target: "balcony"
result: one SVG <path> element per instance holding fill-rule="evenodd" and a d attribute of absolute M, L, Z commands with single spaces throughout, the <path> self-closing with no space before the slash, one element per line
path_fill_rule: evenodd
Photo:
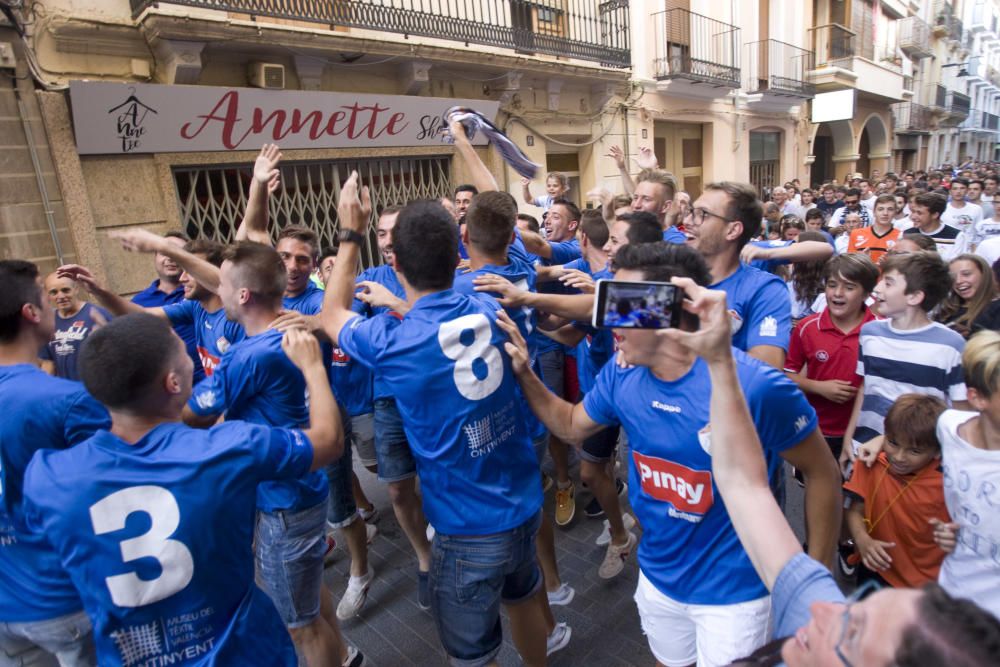
<path fill-rule="evenodd" d="M 960 126 L 963 131 L 969 132 L 980 135 L 996 135 L 1000 129 L 1000 116 L 987 112 L 973 109 L 966 120 Z"/>
<path fill-rule="evenodd" d="M 963 40 L 964 30 L 963 22 L 956 16 L 952 18 L 949 31 L 949 39 L 954 42 L 961 44 Z"/>
<path fill-rule="evenodd" d="M 676 8 L 653 14 L 656 50 L 653 69 L 655 78 L 659 81 L 683 80 L 698 85 L 704 84 L 719 88 L 740 88 L 739 45 L 739 28 L 683 9 Z"/>
<path fill-rule="evenodd" d="M 164 5 L 180 5 L 229 13 L 249 15 L 254 19 L 277 19 L 276 23 L 288 21 L 312 23 L 332 27 L 346 27 L 433 38 L 510 49 L 523 54 L 540 54 L 591 61 L 612 68 L 630 68 L 629 25 L 629 0 L 606 0 L 600 3 L 581 0 L 176 0 L 130 0 L 133 17 L 137 18 L 147 9 Z"/>
<path fill-rule="evenodd" d="M 929 92 L 929 97 L 931 101 L 931 108 L 933 112 L 943 113 L 947 111 L 947 95 L 948 91 L 946 87 L 940 84 L 931 84 Z"/>
<path fill-rule="evenodd" d="M 941 125 L 947 127 L 957 127 L 970 116 L 971 103 L 970 97 L 957 91 L 947 91 L 945 106 L 945 111 L 946 115 L 939 121 Z"/>
<path fill-rule="evenodd" d="M 912 59 L 918 60 L 932 56 L 933 52 L 931 47 L 930 26 L 917 16 L 911 16 L 898 21 L 897 26 L 899 46 L 902 51 Z"/>
<path fill-rule="evenodd" d="M 943 0 L 935 0 L 932 13 L 933 17 L 933 23 L 932 30 L 934 35 L 942 38 L 950 35 L 951 31 L 951 24 L 955 17 L 953 8 L 950 2 Z"/>
<path fill-rule="evenodd" d="M 929 108 L 912 102 L 892 105 L 892 110 L 894 122 L 894 130 L 896 134 L 928 134 L 932 128 L 932 116 Z"/>
<path fill-rule="evenodd" d="M 814 57 L 812 52 L 781 41 L 769 39 L 751 43 L 745 45 L 747 53 L 746 63 L 743 69 L 744 87 L 749 93 L 805 99 L 814 97 L 816 87 L 806 81 L 806 73 L 813 69 L 813 61 Z"/>
<path fill-rule="evenodd" d="M 840 24 L 827 24 L 812 28 L 816 68 L 807 74 L 807 80 L 816 86 L 817 91 L 827 91 L 853 89 L 866 94 L 876 101 L 890 103 L 904 101 L 902 69 L 891 48 L 871 44 L 859 45 L 856 33 Z"/>

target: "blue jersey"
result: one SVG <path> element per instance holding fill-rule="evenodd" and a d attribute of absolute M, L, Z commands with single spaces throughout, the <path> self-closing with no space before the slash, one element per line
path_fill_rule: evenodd
<path fill-rule="evenodd" d="M 584 409 L 593 420 L 606 425 L 622 424 L 628 436 L 631 456 L 629 491 L 630 502 L 645 531 L 637 554 L 643 574 L 664 594 L 683 604 L 719 605 L 734 604 L 768 595 L 738 538 L 714 482 L 711 464 L 711 432 L 709 421 L 711 385 L 707 365 L 699 357 L 686 375 L 672 382 L 659 380 L 646 366 L 626 369 L 608 363 L 598 376 L 594 389 L 584 397 Z M 779 371 L 738 351 L 734 351 L 738 376 L 772 474 L 781 463 L 776 454 L 802 442 L 817 426 L 816 414 L 796 386 Z"/>
<path fill-rule="evenodd" d="M 508 257 L 509 261 L 514 262 L 522 261 L 533 267 L 538 263 L 539 259 L 536 255 L 529 253 L 525 247 L 519 229 L 515 227 L 514 234 L 514 238 L 508 249 Z"/>
<path fill-rule="evenodd" d="M 184 287 L 179 285 L 173 292 L 167 293 L 160 290 L 160 280 L 156 279 L 145 289 L 139 292 L 132 297 L 131 301 L 145 308 L 163 307 L 169 305 L 184 302 Z M 197 337 L 194 325 L 172 323 L 174 330 L 184 342 L 189 356 L 194 362 L 194 383 L 199 382 L 206 376 L 200 361 L 200 357 L 197 348 Z"/>
<path fill-rule="evenodd" d="M 406 299 L 405 290 L 400 282 L 394 269 L 388 265 L 381 265 L 364 270 L 357 279 L 356 284 L 365 281 L 375 282 L 384 286 L 395 296 L 402 299 Z M 373 307 L 355 297 L 352 307 L 353 311 L 368 317 L 388 313 L 390 309 L 383 307 Z M 374 371 L 373 388 L 373 399 L 384 398 L 393 396 L 378 371 Z"/>
<path fill-rule="evenodd" d="M 111 320 L 112 316 L 104 309 L 90 303 L 86 303 L 75 315 L 64 319 L 57 311 L 55 315 L 55 331 L 53 340 L 40 350 L 39 357 L 54 362 L 56 376 L 72 380 L 79 380 L 77 368 L 77 357 L 84 340 L 98 327 Z"/>
<path fill-rule="evenodd" d="M 663 233 L 663 241 L 668 243 L 679 244 L 686 244 L 686 235 L 674 226 L 669 226 Z"/>
<path fill-rule="evenodd" d="M 593 328 L 589 322 L 573 322 L 574 327 L 585 333 L 584 337 L 576 347 L 576 355 L 577 373 L 580 391 L 585 394 L 592 389 L 597 375 L 614 353 L 614 337 L 612 331 L 606 328 Z M 592 272 L 588 261 L 582 258 L 568 264 L 563 268 L 580 270 L 592 276 L 595 281 L 603 279 L 609 280 L 614 278 L 614 274 L 606 268 Z"/>
<path fill-rule="evenodd" d="M 0 366 L 0 403 L 8 417 L 0 421 L 0 622 L 31 622 L 51 619 L 82 610 L 80 597 L 45 537 L 26 528 L 22 511 L 24 473 L 34 453 L 41 449 L 65 449 L 85 440 L 98 430 L 111 427 L 108 413 L 78 383 L 52 377 L 31 364 Z"/>
<path fill-rule="evenodd" d="M 200 367 L 204 369 L 203 378 L 211 376 L 219 366 L 224 355 L 232 345 L 244 339 L 245 333 L 241 325 L 228 319 L 223 308 L 209 313 L 200 302 L 193 300 L 186 300 L 179 303 L 163 306 L 164 313 L 174 327 L 191 325 L 196 334 L 196 349 Z"/>
<path fill-rule="evenodd" d="M 195 387 L 187 406 L 195 413 L 202 416 L 224 414 L 227 420 L 242 420 L 256 424 L 285 428 L 296 428 L 308 425 L 309 415 L 306 399 L 306 384 L 302 374 L 281 349 L 282 333 L 276 330 L 268 330 L 233 345 L 214 374 Z M 258 508 L 267 512 L 304 510 L 324 501 L 329 490 L 326 478 L 319 470 L 295 480 L 262 483 L 258 489 Z"/>
<path fill-rule="evenodd" d="M 533 291 L 535 286 L 535 271 L 525 264 L 512 262 L 502 266 L 487 265 L 475 271 L 456 274 L 453 287 L 456 292 L 472 296 L 479 294 L 474 288 L 474 279 L 482 275 L 491 274 L 502 276 L 523 290 Z M 504 309 L 518 327 L 521 334 L 528 343 L 532 366 L 536 355 L 535 334 L 537 327 L 537 312 L 532 308 L 526 307 Z M 546 430 L 544 424 L 533 414 L 518 385 L 518 393 L 521 399 L 528 433 L 533 440 L 544 436 Z"/>
<path fill-rule="evenodd" d="M 780 277 L 742 264 L 733 274 L 710 288 L 725 291 L 733 328 L 733 346 L 745 352 L 758 345 L 775 346 L 787 351 L 791 332 L 791 306 L 787 287 Z"/>
<path fill-rule="evenodd" d="M 325 292 L 314 283 L 310 281 L 305 289 L 300 294 L 291 297 L 287 296 L 283 297 L 283 308 L 296 311 L 306 315 L 318 315 L 322 310 Z"/>
<path fill-rule="evenodd" d="M 542 499 L 538 476 L 538 465 L 527 433 L 509 357 L 502 351 L 506 336 L 496 324 L 497 300 L 484 295 L 472 297 L 448 290 L 421 297 L 401 320 L 394 317 L 355 318 L 340 332 L 339 344 L 349 356 L 372 368 L 377 367 L 394 395 L 420 475 L 424 510 L 428 520 L 441 534 L 472 535 L 494 534 L 522 525 L 539 511 Z"/>
<path fill-rule="evenodd" d="M 231 421 L 208 430 L 193 429 L 178 423 L 160 424 L 132 446 L 105 430 L 67 451 L 44 451 L 35 456 L 25 476 L 26 515 L 30 526 L 47 537 L 79 591 L 93 627 L 100 666 L 165 665 L 296 665 L 294 649 L 274 605 L 254 583 L 253 542 L 255 493 L 260 482 L 301 477 L 312 466 L 313 448 L 303 433 Z"/>
<path fill-rule="evenodd" d="M 373 402 L 373 385 L 374 375 L 371 370 L 353 360 L 339 348 L 333 348 L 329 374 L 331 382 L 331 388 L 339 403 L 350 417 L 371 413 L 374 409 Z"/>
<path fill-rule="evenodd" d="M 551 249 L 551 257 L 542 260 L 545 265 L 563 265 L 582 257 L 578 239 L 574 237 L 572 239 L 560 242 L 548 242 Z"/>

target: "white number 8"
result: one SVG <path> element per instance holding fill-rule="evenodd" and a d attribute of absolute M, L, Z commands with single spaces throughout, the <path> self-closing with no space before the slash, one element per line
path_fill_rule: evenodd
<path fill-rule="evenodd" d="M 482 314 L 470 314 L 440 325 L 438 336 L 438 340 L 444 354 L 451 359 L 455 360 L 454 379 L 458 391 L 468 400 L 480 400 L 492 394 L 501 384 L 504 372 L 502 358 L 499 350 L 491 344 L 492 331 L 488 318 Z M 486 374 L 481 380 L 474 374 L 473 366 L 476 360 L 481 360 L 485 366 Z M 462 334 L 470 329 L 473 335 L 472 339 L 469 343 L 462 342 Z"/>
<path fill-rule="evenodd" d="M 194 567 L 191 551 L 182 543 L 169 538 L 179 526 L 180 512 L 174 496 L 166 489 L 156 486 L 135 486 L 118 491 L 90 506 L 90 514 L 95 534 L 100 535 L 124 529 L 128 516 L 139 511 L 150 516 L 151 525 L 149 531 L 142 535 L 121 541 L 120 546 L 123 562 L 127 563 L 144 557 L 155 558 L 163 570 L 160 576 L 151 580 L 140 579 L 134 572 L 107 577 L 106 581 L 113 603 L 120 607 L 139 607 L 160 601 L 183 589 L 192 580 Z"/>

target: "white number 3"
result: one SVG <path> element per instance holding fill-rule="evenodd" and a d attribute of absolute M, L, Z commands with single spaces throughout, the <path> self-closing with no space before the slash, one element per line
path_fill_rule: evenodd
<path fill-rule="evenodd" d="M 134 572 L 107 577 L 106 581 L 113 603 L 120 607 L 138 607 L 154 603 L 170 596 L 187 586 L 193 576 L 194 565 L 191 553 L 183 543 L 169 538 L 179 526 L 180 512 L 175 498 L 168 490 L 157 486 L 135 486 L 118 491 L 90 506 L 90 514 L 95 534 L 100 535 L 124 529 L 128 516 L 141 511 L 150 517 L 151 525 L 149 531 L 139 536 L 121 541 L 120 546 L 123 562 L 127 563 L 145 557 L 156 559 L 162 570 L 160 576 L 151 580 L 140 579 Z"/>
<path fill-rule="evenodd" d="M 451 359 L 455 360 L 454 379 L 458 391 L 468 400 L 480 400 L 492 394 L 501 384 L 504 372 L 502 358 L 499 350 L 491 344 L 492 331 L 489 321 L 484 314 L 472 314 L 463 316 L 441 325 L 438 334 L 438 340 L 444 354 Z M 485 376 L 479 379 L 473 369 L 478 360 L 481 373 L 485 372 Z M 467 337 L 472 340 L 463 340 L 463 335 L 468 332 Z"/>

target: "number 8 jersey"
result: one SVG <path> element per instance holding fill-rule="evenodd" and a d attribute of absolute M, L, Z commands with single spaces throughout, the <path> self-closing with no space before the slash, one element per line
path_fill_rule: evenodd
<path fill-rule="evenodd" d="M 438 532 L 447 535 L 480 535 L 497 533 L 518 527 L 535 515 L 542 504 L 537 463 L 530 443 L 509 357 L 501 351 L 507 336 L 495 325 L 499 303 L 489 296 L 466 296 L 449 289 L 421 297 L 402 320 L 390 315 L 352 319 L 339 335 L 339 344 L 346 354 L 368 367 L 377 370 L 394 394 L 420 475 L 425 515 Z"/>
<path fill-rule="evenodd" d="M 212 664 L 296 665 L 295 653 L 281 619 L 269 598 L 254 583 L 252 544 L 257 483 L 266 480 L 296 478 L 308 472 L 312 462 L 312 446 L 301 431 L 271 428 L 234 421 L 207 430 L 193 429 L 178 423 L 160 424 L 132 446 L 104 430 L 68 451 L 39 451 L 25 474 L 25 519 L 31 529 L 48 538 L 77 589 L 94 627 L 99 665 L 144 666 Z"/>

